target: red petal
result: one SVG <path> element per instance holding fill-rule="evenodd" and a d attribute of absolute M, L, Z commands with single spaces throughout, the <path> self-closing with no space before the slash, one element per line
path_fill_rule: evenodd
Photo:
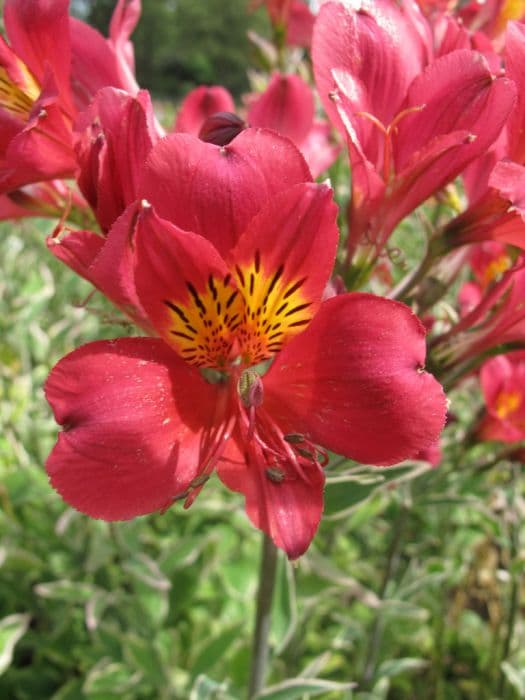
<path fill-rule="evenodd" d="M 136 323 L 149 333 L 152 329 L 151 324 L 139 301 L 135 287 L 134 272 L 135 251 L 131 244 L 134 234 L 139 204 L 133 204 L 123 213 L 110 230 L 106 238 L 89 231 L 70 231 L 60 238 L 52 237 L 48 239 L 48 246 L 53 254 L 96 287 Z"/>
<path fill-rule="evenodd" d="M 255 315 L 247 325 L 255 329 L 256 324 L 259 328 L 258 338 L 262 338 L 276 336 L 274 342 L 280 345 L 290 337 L 302 331 L 316 310 L 332 271 L 338 241 L 337 208 L 332 197 L 332 190 L 327 186 L 304 182 L 274 196 L 251 222 L 231 255 L 231 269 L 242 269 L 243 275 L 237 277 L 237 282 L 247 306 Z M 272 340 L 267 342 L 272 350 Z M 274 324 L 279 326 L 278 332 Z"/>
<path fill-rule="evenodd" d="M 332 139 L 330 126 L 326 121 L 315 121 L 306 138 L 301 145 L 301 150 L 311 171 L 313 177 L 316 178 L 333 164 L 336 160 L 341 150 L 341 146 Z"/>
<path fill-rule="evenodd" d="M 203 381 L 199 374 L 184 363 L 160 340 L 140 338 L 122 338 L 115 340 L 90 343 L 65 357 L 53 369 L 46 385 L 46 395 L 63 430 L 47 462 L 47 469 L 53 486 L 69 504 L 92 517 L 113 520 L 127 519 L 168 507 L 173 498 L 186 490 L 204 458 L 203 445 L 212 430 L 221 423 L 219 389 Z"/>
<path fill-rule="evenodd" d="M 303 157 L 288 140 L 269 131 L 246 129 L 228 145 L 220 147 L 205 143 L 189 135 L 181 134 L 171 135 L 161 141 L 152 149 L 142 182 L 141 195 L 151 202 L 160 216 L 172 222 L 180 228 L 200 234 L 209 239 L 222 254 L 232 248 L 250 220 L 272 195 L 299 182 L 312 181 Z"/>
<path fill-rule="evenodd" d="M 219 112 L 235 112 L 235 105 L 232 96 L 226 89 L 221 86 L 200 86 L 189 92 L 183 101 L 177 115 L 174 127 L 174 131 L 188 133 L 198 137 L 201 128 L 203 124 L 209 116 Z"/>
<path fill-rule="evenodd" d="M 342 129 L 342 125 L 333 100 L 333 90 L 338 87 L 346 93 L 352 108 L 349 116 L 369 159 L 375 163 L 375 157 L 366 144 L 381 143 L 382 138 L 375 125 L 354 113 L 361 111 L 370 112 L 387 127 L 398 112 L 410 83 L 426 63 L 430 54 L 430 32 L 421 15 L 410 7 L 411 3 L 404 3 L 400 6 L 387 0 L 376 0 L 355 4 L 356 10 L 341 3 L 327 2 L 322 5 L 314 29 L 312 52 L 316 83 L 324 107 L 332 120 Z M 334 79 L 334 74 L 340 74 L 339 86 Z M 348 85 L 348 91 L 344 90 L 344 84 Z"/>
<path fill-rule="evenodd" d="M 199 366 L 214 366 L 217 353 L 211 352 L 206 355 L 207 361 L 202 360 L 198 346 L 215 347 L 224 338 L 225 345 L 229 343 L 230 333 L 224 319 L 227 310 L 223 298 L 235 297 L 235 287 L 231 286 L 229 270 L 223 260 L 211 244 L 201 236 L 181 230 L 156 215 L 153 209 L 147 208 L 138 219 L 136 241 L 136 270 L 135 279 L 140 300 L 159 335 L 187 360 Z M 219 302 L 222 308 L 218 312 L 216 306 Z"/>
<path fill-rule="evenodd" d="M 409 308 L 402 304 L 368 294 L 355 293 L 337 296 L 324 302 L 319 312 L 304 333 L 292 340 L 278 356 L 264 379 L 265 408 L 279 424 L 291 432 L 306 433 L 311 440 L 329 449 L 362 462 L 388 465 L 413 457 L 437 440 L 445 422 L 446 404 L 443 390 L 434 377 L 423 371 L 425 352 L 425 330 Z"/>
<path fill-rule="evenodd" d="M 4 155 L 5 159 L 0 170 L 0 191 L 13 190 L 30 183 L 57 178 L 68 178 L 73 176 L 77 167 L 72 147 L 72 138 L 70 126 L 64 117 L 63 108 L 58 102 L 56 86 L 52 75 L 48 74 L 40 97 L 33 107 L 29 120 L 21 131 L 11 139 Z"/>
<path fill-rule="evenodd" d="M 6 0 L 4 7 L 4 20 L 7 34 L 13 49 L 24 61 L 38 82 L 42 84 L 47 71 L 50 66 L 63 98 L 69 100 L 70 56 L 69 19 L 68 15 L 69 0 Z"/>
<path fill-rule="evenodd" d="M 525 26 L 519 22 L 508 22 L 505 46 L 505 72 L 507 77 L 514 82 L 517 88 L 518 98 L 515 108 L 510 116 L 508 121 L 509 143 L 509 157 L 518 162 L 523 163 L 525 159 L 525 136 L 523 130 L 523 125 L 525 121 L 525 101 L 522 97 L 525 93 L 525 77 L 523 68 L 525 59 Z"/>
<path fill-rule="evenodd" d="M 129 68 L 129 64 L 118 54 L 114 46 L 92 27 L 70 16 L 70 29 L 72 53 L 72 64 L 71 69 L 74 93 L 79 109 L 85 108 L 99 89 L 108 86 L 121 88 L 132 95 L 136 94 L 139 88 Z"/>
<path fill-rule="evenodd" d="M 306 4 L 301 0 L 293 0 L 290 6 L 286 36 L 287 44 L 295 46 L 310 47 L 312 39 L 313 28 L 315 24 L 315 16 Z"/>
<path fill-rule="evenodd" d="M 308 482 L 302 479 L 286 480 L 279 483 L 274 482 L 267 476 L 266 469 L 258 457 L 256 449 L 251 445 L 244 456 L 244 451 L 235 442 L 231 441 L 224 459 L 217 465 L 217 474 L 230 489 L 244 494 L 246 512 L 253 524 L 271 537 L 276 546 L 284 550 L 290 559 L 296 559 L 306 551 L 317 530 L 322 515 L 324 476 L 320 469 L 313 467 L 308 475 Z M 238 434 L 237 441 L 242 444 L 242 438 Z"/>
<path fill-rule="evenodd" d="M 295 75 L 287 75 L 276 73 L 272 78 L 267 88 L 250 107 L 247 118 L 251 126 L 269 128 L 289 138 L 300 148 L 302 143 L 306 138 L 313 124 L 314 112 L 314 103 L 312 91 L 305 81 Z"/>
<path fill-rule="evenodd" d="M 435 186 L 436 190 L 443 185 L 445 177 L 453 177 L 471 160 L 485 152 L 498 136 L 515 102 L 515 91 L 511 82 L 503 78 L 494 79 L 481 55 L 468 50 L 459 50 L 439 58 L 428 67 L 423 74 L 414 80 L 408 93 L 407 107 L 425 107 L 408 115 L 399 120 L 395 142 L 396 168 L 398 172 L 407 167 L 407 163 L 417 157 L 417 152 L 428 148 L 428 144 L 438 137 L 458 131 L 465 131 L 475 137 L 461 149 L 443 159 L 442 168 L 446 166 L 446 172 Z"/>
<path fill-rule="evenodd" d="M 502 197 L 509 200 L 512 206 L 518 210 L 523 219 L 525 216 L 525 166 L 512 162 L 502 162 L 496 164 L 490 175 L 489 181 L 489 185 L 499 191 Z M 525 236 L 525 231 L 521 238 L 522 247 Z"/>
<path fill-rule="evenodd" d="M 154 122 L 154 115 L 149 94 L 142 90 L 135 99 L 119 89 L 105 88 L 99 91 L 87 110 L 83 112 L 76 125 L 76 130 L 79 134 L 76 149 L 80 170 L 78 181 L 80 189 L 91 205 L 103 230 L 107 231 L 128 205 L 136 199 L 139 176 L 153 144 L 158 138 Z"/>
<path fill-rule="evenodd" d="M 104 245 L 105 241 L 100 235 L 90 231 L 69 230 L 59 237 L 51 236 L 47 238 L 47 245 L 51 253 L 57 258 L 67 265 L 79 275 L 91 281 L 88 270 L 96 257 Z"/>

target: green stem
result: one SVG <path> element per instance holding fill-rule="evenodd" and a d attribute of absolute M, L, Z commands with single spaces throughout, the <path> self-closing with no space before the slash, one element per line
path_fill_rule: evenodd
<path fill-rule="evenodd" d="M 407 514 L 407 508 L 405 503 L 402 503 L 393 526 L 393 536 L 389 548 L 387 556 L 387 561 L 380 589 L 378 595 L 382 605 L 386 596 L 389 582 L 397 570 Z M 370 636 L 369 641 L 361 684 L 363 688 L 368 688 L 373 678 L 375 671 L 380 647 L 384 629 L 384 619 L 381 606 L 377 611 Z"/>
<path fill-rule="evenodd" d="M 509 517 L 509 566 L 511 578 L 508 615 L 505 635 L 500 663 L 499 681 L 497 691 L 497 697 L 503 698 L 507 698 L 506 685 L 506 676 L 501 668 L 501 664 L 508 659 L 510 655 L 515 626 L 519 608 L 519 578 L 516 573 L 515 568 L 516 561 L 519 551 L 519 528 L 520 516 L 516 507 L 516 495 L 519 477 L 519 470 L 518 465 L 514 463 L 512 466 L 512 475 L 510 512 Z"/>
<path fill-rule="evenodd" d="M 257 596 L 257 603 L 253 641 L 248 696 L 248 700 L 254 700 L 264 685 L 269 653 L 269 635 L 271 623 L 271 615 L 273 595 L 275 586 L 277 559 L 277 549 L 270 538 L 264 533 L 259 573 L 259 584 Z"/>

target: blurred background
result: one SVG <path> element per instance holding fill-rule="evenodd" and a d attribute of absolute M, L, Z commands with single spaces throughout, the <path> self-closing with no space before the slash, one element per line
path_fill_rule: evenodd
<path fill-rule="evenodd" d="M 249 30 L 268 35 L 270 26 L 263 9 L 247 13 L 248 0 L 208 0 L 204 1 L 186 0 L 152 0 L 143 2 L 141 18 L 132 38 L 135 49 L 136 71 L 139 84 L 150 91 L 156 99 L 180 99 L 189 89 L 202 84 L 221 84 L 228 88 L 236 99 L 248 88 L 247 69 L 253 62 L 253 46 L 246 35 Z M 113 0 L 73 0 L 71 5 L 72 13 L 106 34 L 114 4 Z"/>

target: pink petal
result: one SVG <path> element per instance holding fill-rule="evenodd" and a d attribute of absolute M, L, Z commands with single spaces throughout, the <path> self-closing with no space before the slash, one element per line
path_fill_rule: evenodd
<path fill-rule="evenodd" d="M 170 135 L 154 146 L 144 171 L 140 192 L 155 208 L 158 214 L 181 228 L 205 236 L 223 255 L 232 248 L 250 220 L 272 195 L 299 182 L 311 181 L 311 176 L 301 154 L 287 139 L 266 130 L 246 129 L 227 146 L 215 146 L 185 134 Z"/>
<path fill-rule="evenodd" d="M 417 318 L 405 305 L 368 294 L 355 293 L 337 296 L 325 302 L 307 329 L 288 344 L 276 359 L 264 379 L 265 408 L 285 430 L 307 434 L 311 440 L 329 449 L 362 462 L 388 465 L 413 457 L 437 441 L 445 422 L 446 404 L 443 390 L 434 377 L 423 371 L 425 355 L 425 330 Z"/>
<path fill-rule="evenodd" d="M 110 23 L 110 42 L 113 46 L 122 71 L 127 75 L 127 80 L 129 85 L 133 85 L 135 68 L 134 61 L 134 50 L 133 45 L 129 39 L 137 24 L 141 13 L 141 0 L 118 0 L 112 15 Z"/>
<path fill-rule="evenodd" d="M 177 358 L 161 340 L 141 338 L 122 338 L 115 340 L 90 343 L 64 357 L 52 371 L 46 385 L 46 395 L 53 408 L 56 420 L 64 427 L 46 464 L 52 485 L 71 506 L 92 517 L 108 520 L 123 520 L 168 507 L 174 498 L 187 489 L 205 455 L 203 447 L 211 432 L 222 420 L 219 410 L 221 390 L 203 381 L 199 374 Z"/>
<path fill-rule="evenodd" d="M 491 359 L 484 363 L 480 371 L 480 382 L 486 403 L 490 405 L 494 404 L 495 400 L 507 381 L 510 377 L 512 372 L 512 366 L 507 356 L 501 355 Z"/>

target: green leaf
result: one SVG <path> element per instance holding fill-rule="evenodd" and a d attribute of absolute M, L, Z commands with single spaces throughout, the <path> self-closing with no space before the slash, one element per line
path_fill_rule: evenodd
<path fill-rule="evenodd" d="M 36 584 L 34 587 L 35 592 L 41 597 L 53 600 L 74 603 L 86 603 L 99 590 L 96 586 L 82 582 L 76 582 L 68 580 L 59 580 L 51 582 Z"/>
<path fill-rule="evenodd" d="M 0 675 L 10 666 L 12 661 L 14 648 L 17 643 L 27 630 L 31 616 L 27 614 L 13 614 L 0 620 Z"/>
<path fill-rule="evenodd" d="M 103 693 L 107 693 L 116 694 L 125 692 L 137 684 L 142 675 L 139 671 L 131 675 L 129 668 L 121 663 L 114 662 L 108 658 L 103 658 L 90 670 L 83 685 L 83 691 L 87 696 Z"/>
<path fill-rule="evenodd" d="M 415 658 L 407 657 L 405 658 L 385 660 L 380 666 L 376 674 L 378 678 L 386 677 L 390 678 L 406 672 L 422 670 L 428 666 L 428 661 L 420 658 Z"/>
<path fill-rule="evenodd" d="M 334 520 L 347 517 L 352 509 L 357 505 L 368 498 L 373 492 L 391 482 L 413 472 L 419 474 L 419 467 L 402 465 L 388 468 L 368 467 L 365 472 L 361 467 L 359 472 L 338 476 L 332 476 L 327 479 L 325 490 L 325 499 L 324 516 Z"/>
<path fill-rule="evenodd" d="M 509 684 L 515 689 L 518 694 L 519 698 L 525 698 L 525 670 L 514 668 L 511 664 L 506 661 L 501 663 L 501 668 Z"/>
<path fill-rule="evenodd" d="M 232 644 L 241 637 L 242 625 L 235 625 L 224 630 L 209 641 L 201 648 L 191 668 L 192 677 L 198 676 L 211 668 L 224 657 L 224 655 Z"/>
<path fill-rule="evenodd" d="M 233 696 L 226 693 L 227 688 L 225 683 L 220 683 L 204 675 L 199 675 L 195 681 L 190 692 L 189 700 L 238 700 Z"/>
<path fill-rule="evenodd" d="M 314 697 L 325 693 L 350 691 L 355 687 L 355 683 L 340 683 L 318 679 L 289 679 L 279 684 L 268 687 L 262 691 L 257 696 L 257 700 L 292 700 L 301 699 L 305 693 Z"/>
<path fill-rule="evenodd" d="M 166 684 L 166 676 L 162 661 L 153 640 L 149 639 L 144 639 L 134 635 L 128 635 L 123 640 L 123 653 L 124 657 L 131 667 L 135 668 L 139 671 L 156 687 L 164 687 Z"/>

